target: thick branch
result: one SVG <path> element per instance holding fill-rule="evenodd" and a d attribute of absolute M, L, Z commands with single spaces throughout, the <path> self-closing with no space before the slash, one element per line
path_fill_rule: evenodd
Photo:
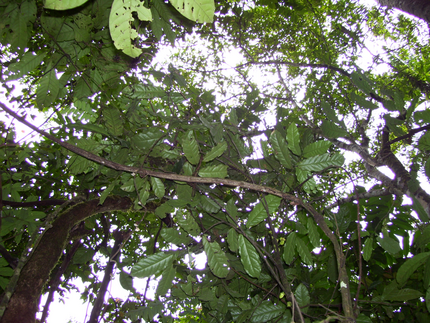
<path fill-rule="evenodd" d="M 68 150 L 85 158 L 105 166 L 119 171 L 123 171 L 131 173 L 138 174 L 142 177 L 150 176 L 160 178 L 176 181 L 191 183 L 211 184 L 224 185 L 234 187 L 239 187 L 278 196 L 301 205 L 301 199 L 294 196 L 271 187 L 259 185 L 242 181 L 228 179 L 214 178 L 206 178 L 194 176 L 187 176 L 174 173 L 169 173 L 156 171 L 129 166 L 124 165 L 111 161 L 87 151 L 69 143 L 64 142 L 52 135 L 44 131 L 39 129 L 11 110 L 6 107 L 3 103 L 0 103 L 0 107 L 6 112 L 30 128 Z"/>
<path fill-rule="evenodd" d="M 8 306 L 0 322 L 3 323 L 28 322 L 34 322 L 36 313 L 38 309 L 39 298 L 42 292 L 44 284 L 48 281 L 51 271 L 56 265 L 63 252 L 70 230 L 74 225 L 87 218 L 93 215 L 104 212 L 109 212 L 117 210 L 127 210 L 133 205 L 131 200 L 127 197 L 109 197 L 104 201 L 103 205 L 99 205 L 99 199 L 89 201 L 78 204 L 68 209 L 64 212 L 52 223 L 52 227 L 47 229 L 33 253 L 31 257 L 23 268 L 13 294 L 10 299 Z"/>

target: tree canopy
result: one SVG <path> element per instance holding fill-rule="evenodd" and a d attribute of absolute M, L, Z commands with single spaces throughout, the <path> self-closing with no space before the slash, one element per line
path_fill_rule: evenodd
<path fill-rule="evenodd" d="M 430 161 L 430 111 L 427 104 L 430 91 L 429 30 L 425 22 L 384 7 L 343 0 L 228 1 L 198 0 L 44 0 L 1 0 L 0 4 L 2 111 L 0 154 L 1 165 L 0 288 L 3 294 L 0 306 L 1 323 L 46 321 L 53 296 L 75 289 L 76 278 L 86 284 L 81 296 L 93 306 L 88 322 L 361 322 L 430 321 Z M 107 297 L 107 288 L 115 275 L 129 295 L 125 301 Z M 38 137 L 33 140 L 17 140 L 14 127 L 18 122 L 30 127 Z M 139 278 L 156 283 L 156 291 L 140 290 L 133 284 Z M 43 115 L 46 122 L 38 127 L 34 123 L 34 115 Z M 195 262 L 198 255 L 206 255 L 204 266 Z M 41 294 L 48 294 L 46 304 L 39 304 Z M 394 0 L 382 4 L 399 6 Z"/>

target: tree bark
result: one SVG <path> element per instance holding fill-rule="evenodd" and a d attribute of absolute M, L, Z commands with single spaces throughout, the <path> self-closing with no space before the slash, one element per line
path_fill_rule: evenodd
<path fill-rule="evenodd" d="M 395 8 L 407 13 L 424 20 L 428 23 L 430 23 L 430 0 L 378 0 L 379 4 L 383 6 L 387 6 L 389 8 Z"/>
<path fill-rule="evenodd" d="M 56 265 L 62 254 L 65 245 L 68 240 L 69 232 L 74 225 L 91 216 L 99 213 L 120 210 L 128 210 L 132 205 L 132 201 L 127 197 L 109 197 L 104 201 L 103 205 L 99 205 L 99 199 L 87 201 L 76 205 L 68 209 L 64 212 L 52 223 L 52 227 L 46 230 L 31 257 L 23 267 L 13 293 L 9 301 L 8 306 L 3 316 L 0 321 L 2 323 L 13 323 L 20 322 L 31 323 L 35 322 L 35 317 L 38 310 L 40 296 L 42 293 L 44 285 L 49 281 L 49 277 L 52 270 Z"/>

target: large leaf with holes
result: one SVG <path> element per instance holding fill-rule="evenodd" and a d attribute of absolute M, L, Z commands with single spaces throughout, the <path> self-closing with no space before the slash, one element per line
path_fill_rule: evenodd
<path fill-rule="evenodd" d="M 114 0 L 111 10 L 109 20 L 109 28 L 112 39 L 116 48 L 123 51 L 127 55 L 134 57 L 138 57 L 142 52 L 140 49 L 133 45 L 132 41 L 138 37 L 138 32 L 131 26 L 135 19 L 132 14 L 136 13 L 140 21 L 152 21 L 152 14 L 150 9 L 144 7 L 144 3 L 139 0 Z"/>
<path fill-rule="evenodd" d="M 170 2 L 182 15 L 191 20 L 201 23 L 211 23 L 213 20 L 215 9 L 215 5 L 213 0 L 170 0 Z"/>

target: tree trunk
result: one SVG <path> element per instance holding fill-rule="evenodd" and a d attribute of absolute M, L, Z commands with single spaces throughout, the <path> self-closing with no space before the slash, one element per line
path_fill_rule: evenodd
<path fill-rule="evenodd" d="M 99 199 L 84 202 L 76 205 L 68 209 L 64 212 L 53 222 L 52 227 L 46 230 L 32 255 L 23 268 L 20 274 L 16 285 L 5 312 L 0 321 L 2 323 L 12 323 L 21 322 L 30 323 L 35 322 L 35 318 L 39 305 L 39 299 L 45 285 L 48 282 L 51 271 L 56 265 L 63 251 L 69 235 L 70 229 L 77 223 L 91 216 L 99 213 L 120 210 L 128 210 L 132 205 L 131 199 L 125 197 L 109 197 L 104 201 L 103 205 L 99 205 Z"/>
<path fill-rule="evenodd" d="M 424 20 L 428 23 L 430 23 L 430 0 L 378 0 L 379 4 L 383 6 L 387 6 L 389 8 L 395 8 Z"/>

